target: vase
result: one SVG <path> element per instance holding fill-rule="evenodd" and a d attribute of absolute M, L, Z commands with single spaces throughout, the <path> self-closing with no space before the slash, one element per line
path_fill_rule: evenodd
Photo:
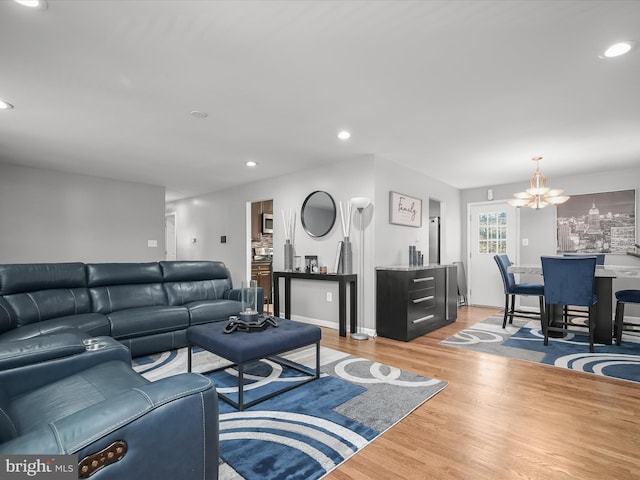
<path fill-rule="evenodd" d="M 344 237 L 341 249 L 341 258 L 340 263 L 341 269 L 340 273 L 347 274 L 353 273 L 352 263 L 352 248 L 351 243 L 348 237 Z"/>
<path fill-rule="evenodd" d="M 294 257 L 293 246 L 289 240 L 287 240 L 284 245 L 284 270 L 288 271 L 293 270 L 293 261 Z"/>

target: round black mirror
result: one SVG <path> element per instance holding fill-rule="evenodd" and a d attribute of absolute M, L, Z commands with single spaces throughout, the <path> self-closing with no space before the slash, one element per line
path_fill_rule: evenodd
<path fill-rule="evenodd" d="M 336 205 L 331 195 L 323 191 L 315 191 L 308 195 L 303 204 L 301 211 L 301 222 L 304 229 L 311 237 L 322 237 L 330 232 L 335 222 L 336 216 Z"/>

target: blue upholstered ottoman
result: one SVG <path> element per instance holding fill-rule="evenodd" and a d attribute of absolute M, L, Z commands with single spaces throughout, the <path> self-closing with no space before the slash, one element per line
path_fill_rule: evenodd
<path fill-rule="evenodd" d="M 321 336 L 321 329 L 315 326 L 280 318 L 276 318 L 279 327 L 269 327 L 262 331 L 236 331 L 232 333 L 223 333 L 227 322 L 217 322 L 189 327 L 187 331 L 187 339 L 189 343 L 188 371 L 191 371 L 192 361 L 192 347 L 197 346 L 234 363 L 238 368 L 238 402 L 219 392 L 218 396 L 239 410 L 243 410 L 274 396 L 319 378 L 320 368 L 320 357 L 319 352 Z M 272 361 L 299 371 L 310 376 L 308 379 L 293 383 L 284 388 L 244 404 L 244 369 L 247 364 L 267 357 Z M 316 366 L 315 371 L 310 370 L 303 366 L 289 361 L 276 355 L 312 344 L 316 344 Z M 226 366 L 220 369 L 230 368 Z"/>

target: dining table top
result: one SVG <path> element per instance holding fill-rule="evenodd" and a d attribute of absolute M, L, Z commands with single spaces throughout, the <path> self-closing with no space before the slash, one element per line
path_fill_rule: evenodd
<path fill-rule="evenodd" d="M 596 265 L 595 277 L 616 278 L 640 278 L 640 266 L 618 265 Z M 521 274 L 542 275 L 542 265 L 512 265 L 508 267 L 508 273 Z"/>

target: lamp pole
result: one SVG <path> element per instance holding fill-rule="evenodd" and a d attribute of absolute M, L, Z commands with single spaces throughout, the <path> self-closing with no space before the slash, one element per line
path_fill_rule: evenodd
<path fill-rule="evenodd" d="M 358 301 L 359 305 L 358 308 L 357 331 L 351 333 L 351 338 L 355 340 L 368 340 L 370 335 L 359 331 L 363 322 L 362 322 L 364 310 L 364 240 L 363 217 L 364 211 L 370 203 L 369 198 L 359 197 L 351 199 L 352 205 L 356 207 L 359 216 L 360 238 L 360 258 L 358 271 L 360 279 L 359 278 Z"/>

